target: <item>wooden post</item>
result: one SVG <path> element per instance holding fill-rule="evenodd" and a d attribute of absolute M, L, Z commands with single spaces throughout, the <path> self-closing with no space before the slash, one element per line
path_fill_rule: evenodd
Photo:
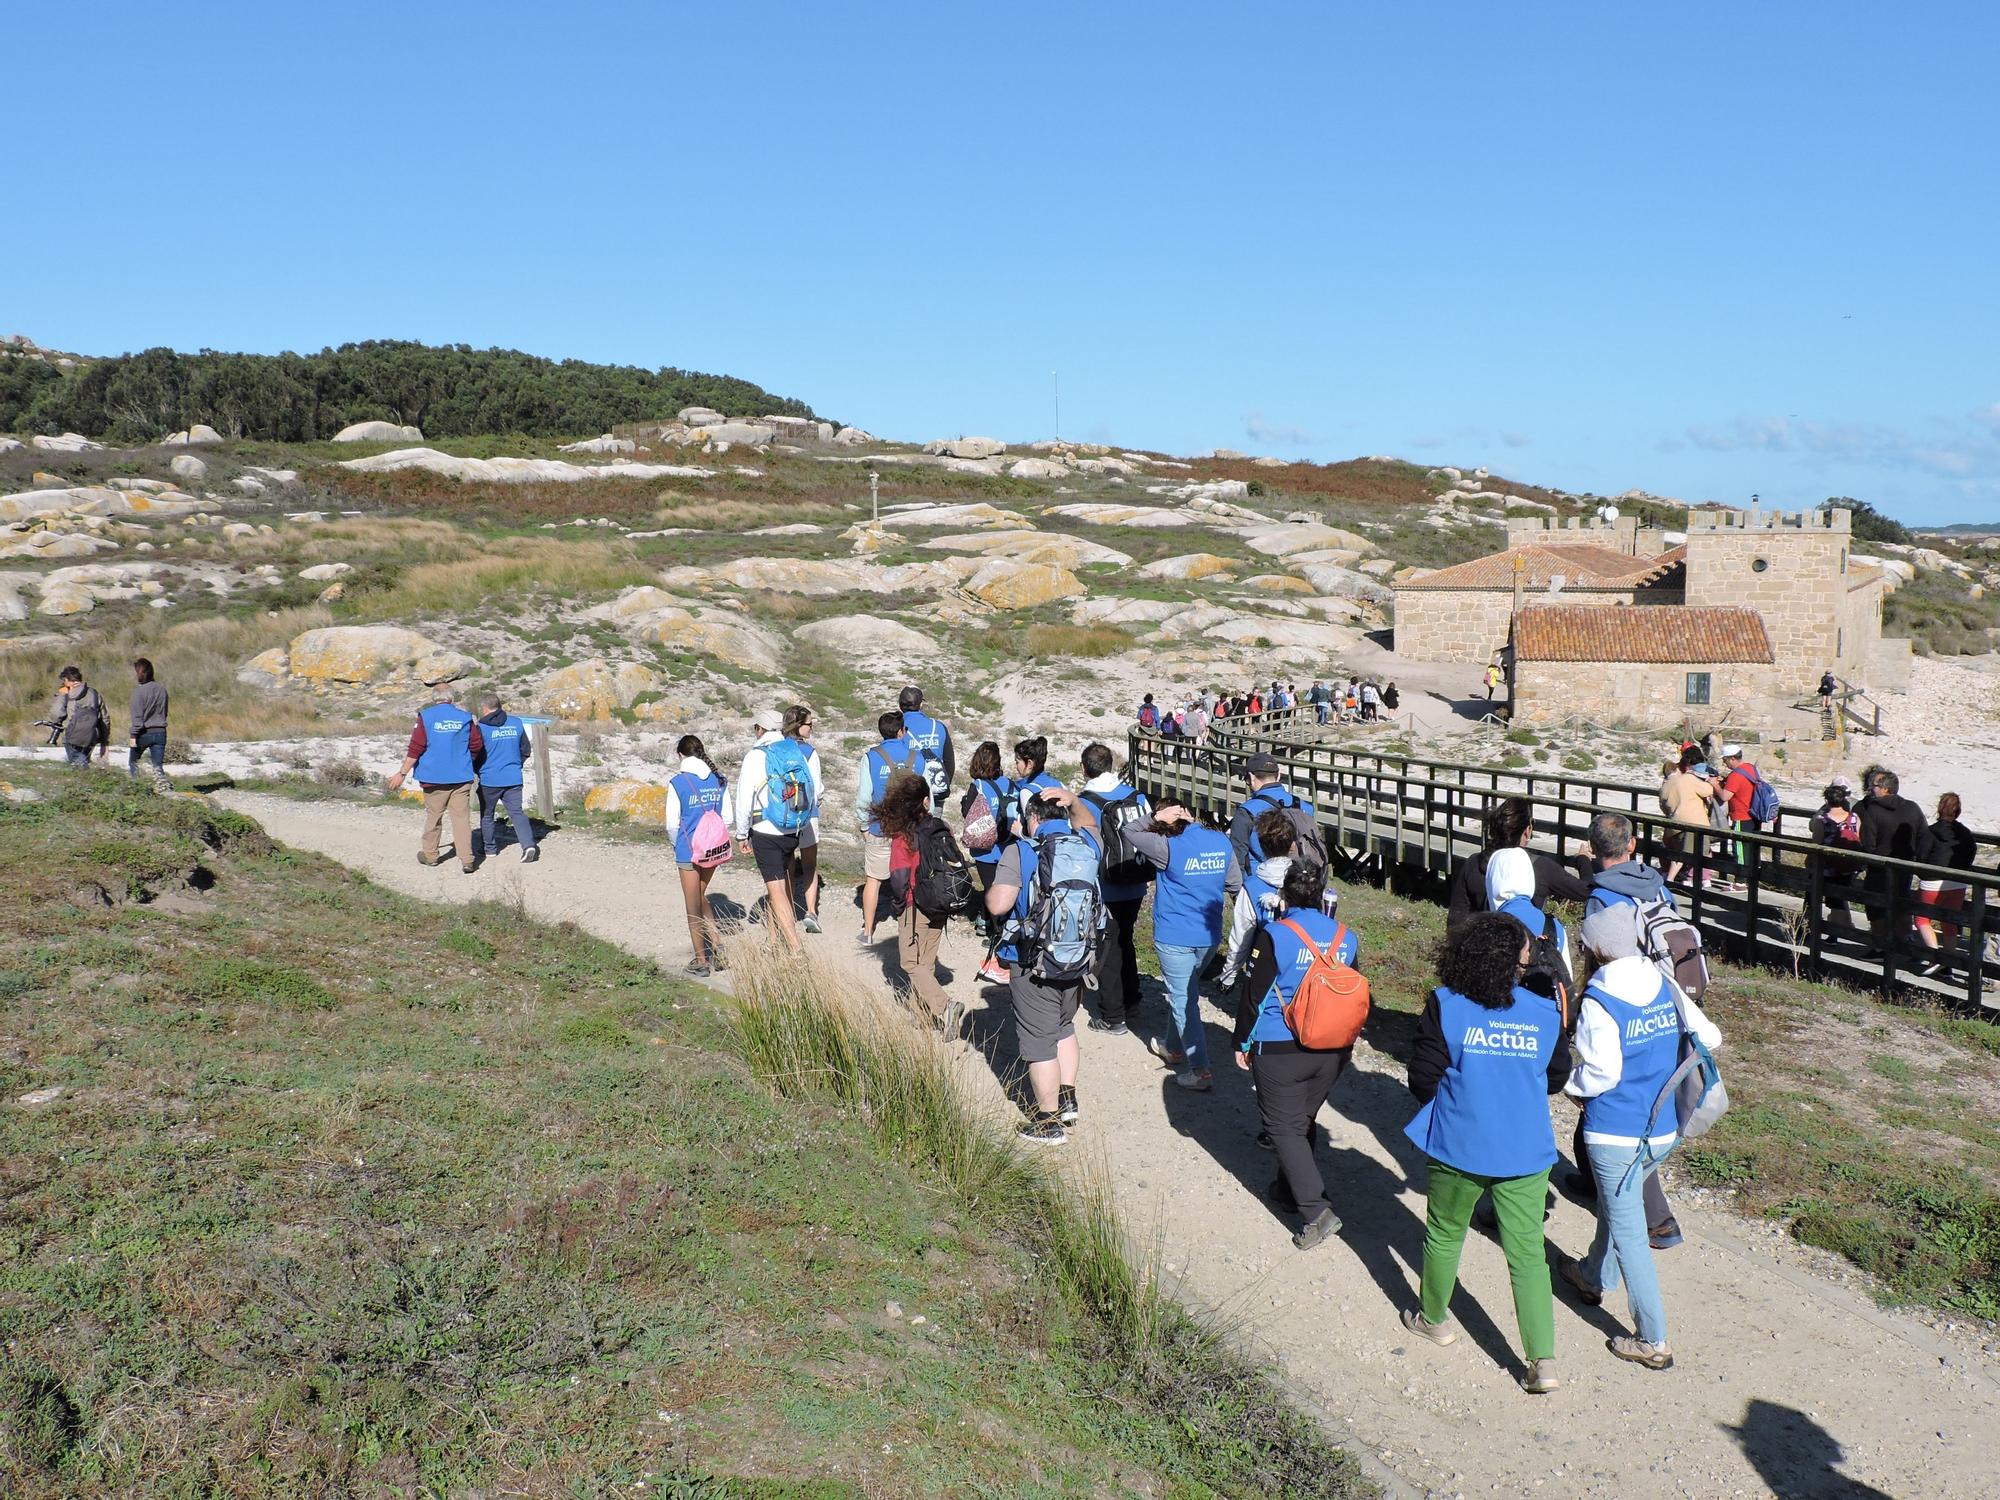
<path fill-rule="evenodd" d="M 522 722 L 531 727 L 532 753 L 535 776 L 535 813 L 545 823 L 553 822 L 555 812 L 548 727 L 553 721 L 545 716 L 522 716 Z"/>

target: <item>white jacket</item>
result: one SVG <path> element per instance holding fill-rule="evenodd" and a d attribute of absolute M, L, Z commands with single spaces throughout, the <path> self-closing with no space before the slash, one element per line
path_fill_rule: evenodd
<path fill-rule="evenodd" d="M 747 839 L 752 831 L 779 837 L 781 830 L 761 816 L 765 801 L 768 779 L 763 748 L 784 737 L 778 732 L 766 732 L 746 754 L 739 775 L 732 824 L 739 840 Z M 820 759 L 814 746 L 803 745 L 813 790 L 816 808 L 824 792 Z M 798 830 L 801 848 L 817 843 L 818 817 L 816 813 L 804 829 Z"/>
<path fill-rule="evenodd" d="M 1587 987 L 1580 1001 L 1574 1039 L 1576 1062 L 1564 1092 L 1581 1101 L 1613 1090 L 1623 1077 L 1624 1047 L 1621 1021 Z M 1589 984 L 1606 990 L 1616 1006 L 1622 1001 L 1638 1008 L 1652 1003 L 1663 980 L 1674 989 L 1689 1031 L 1712 1051 L 1722 1047 L 1722 1034 L 1695 1002 L 1677 988 L 1648 957 L 1635 955 L 1615 959 L 1596 971 Z M 1639 1138 L 1585 1131 L 1585 1144 L 1637 1146 Z M 1650 1138 L 1652 1145 L 1663 1148 L 1673 1143 L 1678 1132 L 1671 1130 Z"/>
<path fill-rule="evenodd" d="M 664 819 L 665 833 L 669 840 L 676 839 L 682 814 L 679 796 L 671 776 L 667 782 Z M 676 774 L 686 773 L 700 779 L 709 775 L 714 771 L 707 762 L 692 757 L 682 759 Z M 732 824 L 735 790 L 725 782 L 723 798 L 717 810 L 725 824 Z"/>

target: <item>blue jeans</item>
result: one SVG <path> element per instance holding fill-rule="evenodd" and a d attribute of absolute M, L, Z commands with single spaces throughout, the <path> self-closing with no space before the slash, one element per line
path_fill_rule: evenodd
<path fill-rule="evenodd" d="M 1199 976 L 1216 945 L 1182 946 L 1156 943 L 1156 951 L 1164 981 L 1169 1005 L 1180 1031 L 1181 1045 L 1189 1069 L 1200 1070 L 1208 1067 L 1204 1030 L 1199 1007 Z"/>
<path fill-rule="evenodd" d="M 89 747 L 81 748 L 65 745 L 63 747 L 67 766 L 71 768 L 88 768 L 91 752 Z"/>
<path fill-rule="evenodd" d="M 164 754 L 166 743 L 166 730 L 145 730 L 131 742 L 128 763 L 128 775 L 136 776 L 142 758 L 150 757 L 155 774 L 164 774 Z"/>
<path fill-rule="evenodd" d="M 536 847 L 536 839 L 530 822 L 523 810 L 522 786 L 490 787 L 481 785 L 478 789 L 480 816 L 481 850 L 489 858 L 497 851 L 496 811 L 504 805 L 509 822 L 524 854 Z"/>
<path fill-rule="evenodd" d="M 1597 1231 L 1580 1267 L 1584 1280 L 1608 1293 L 1618 1287 L 1622 1273 L 1631 1314 L 1639 1337 L 1650 1343 L 1664 1343 L 1667 1338 L 1667 1323 L 1651 1248 L 1644 1199 L 1645 1169 L 1633 1167 L 1644 1147 L 1586 1144 L 1591 1166 L 1599 1190 Z"/>

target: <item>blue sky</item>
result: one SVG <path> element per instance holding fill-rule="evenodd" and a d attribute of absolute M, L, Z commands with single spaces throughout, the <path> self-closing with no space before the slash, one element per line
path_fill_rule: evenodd
<path fill-rule="evenodd" d="M 1058 370 L 1063 435 L 1186 452 L 1220 446 L 1323 460 L 1386 452 L 1573 488 L 1799 504 L 1850 493 L 1913 521 L 2000 520 L 2000 215 L 1991 68 L 2000 51 L 2000 9 L 1970 4 L 1124 6 L 486 4 L 24 6 L 9 20 L 16 172 L 34 174 L 0 258 L 0 328 L 92 354 L 163 345 L 271 351 L 390 336 L 736 373 L 890 437 L 1048 436 Z"/>

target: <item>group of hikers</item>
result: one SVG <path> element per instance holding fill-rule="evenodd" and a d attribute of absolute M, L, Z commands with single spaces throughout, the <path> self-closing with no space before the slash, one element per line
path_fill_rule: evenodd
<path fill-rule="evenodd" d="M 72 664 L 61 669 L 49 716 L 35 723 L 49 731 L 48 744 L 62 747 L 67 764 L 74 768 L 87 767 L 94 752 L 100 762 L 108 758 L 112 731 L 111 712 L 99 690 L 85 681 L 82 671 Z M 128 708 L 128 775 L 138 777 L 142 764 L 149 764 L 155 787 L 164 791 L 171 786 L 165 774 L 169 698 L 165 686 L 156 681 L 153 663 L 143 656 L 129 663 L 135 681 Z"/>
<path fill-rule="evenodd" d="M 1153 693 L 1146 693 L 1137 713 L 1138 725 L 1167 739 L 1204 742 L 1211 727 L 1225 720 L 1258 717 L 1268 712 L 1311 709 L 1319 726 L 1331 723 L 1377 722 L 1398 709 L 1401 698 L 1396 683 L 1350 677 L 1345 683 L 1315 679 L 1302 694 L 1296 682 L 1270 681 L 1268 688 L 1255 684 L 1243 691 L 1227 695 L 1211 690 L 1178 704 L 1161 704 Z"/>

